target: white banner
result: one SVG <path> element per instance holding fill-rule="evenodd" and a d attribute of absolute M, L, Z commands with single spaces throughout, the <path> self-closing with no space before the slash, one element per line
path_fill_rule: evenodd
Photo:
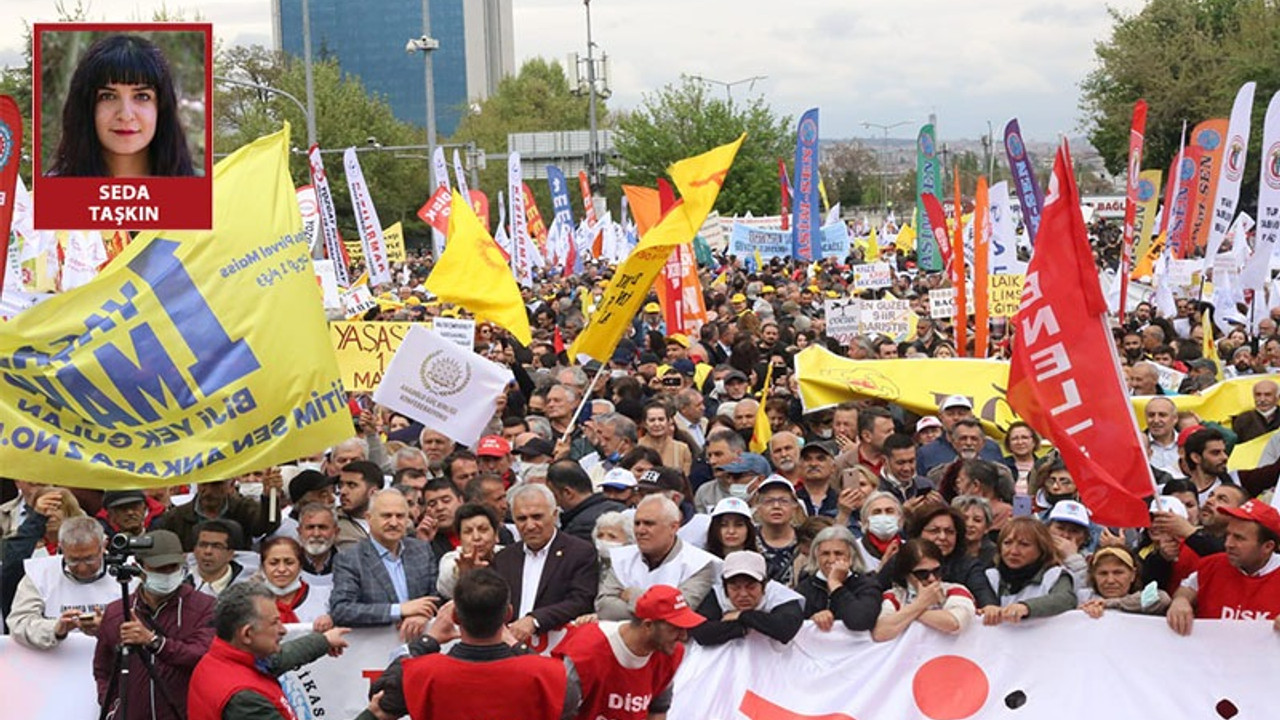
<path fill-rule="evenodd" d="M 891 286 L 893 281 L 893 266 L 886 262 L 872 262 L 854 266 L 854 287 L 857 292 Z"/>
<path fill-rule="evenodd" d="M 513 377 L 509 369 L 463 349 L 439 334 L 415 325 L 407 333 L 374 393 L 375 402 L 414 419 L 464 445 L 475 446 L 496 409 L 496 399 Z"/>
<path fill-rule="evenodd" d="M 437 317 L 433 319 L 432 329 L 440 335 L 456 344 L 469 352 L 474 351 L 474 344 L 476 323 L 474 319 Z"/>
<path fill-rule="evenodd" d="M 836 720 L 1009 718 L 1043 720 L 1082 720 L 1086 718 L 1272 718 L 1276 703 L 1271 685 L 1280 669 L 1276 635 L 1269 621 L 1196 621 L 1192 637 L 1176 636 L 1161 617 L 1132 616 L 1110 611 L 1097 621 L 1077 612 L 1053 618 L 991 628 L 978 625 L 957 636 L 948 636 L 914 623 L 902 639 L 885 643 L 872 643 L 868 633 L 852 633 L 840 627 L 824 633 L 808 622 L 792 642 L 784 646 L 755 633 L 712 649 L 691 645 L 675 680 L 674 702 L 667 720 Z M 1171 680 L 1168 673 L 1179 658 L 1198 658 L 1193 679 Z"/>
<path fill-rule="evenodd" d="M 1105 718 L 1270 718 L 1275 702 L 1270 685 L 1280 668 L 1270 621 L 1196 621 L 1192 637 L 1182 638 L 1168 629 L 1163 618 L 1134 616 L 1111 611 L 1096 621 L 1079 613 L 992 628 L 976 625 L 959 636 L 946 636 L 915 624 L 900 640 L 874 644 L 866 633 L 852 633 L 838 626 L 826 634 L 807 622 L 792 643 L 782 646 L 757 634 L 712 649 L 690 644 L 675 681 L 675 700 L 669 720 L 804 720 L 805 715 L 825 716 L 829 720 L 872 720 L 882 718 L 1032 718 L 1039 720 Z M 94 640 L 75 633 L 53 651 L 32 651 L 0 636 L 0 689 L 4 689 L 6 718 L 93 718 L 98 712 L 92 670 Z M 370 685 L 401 645 L 392 628 L 360 628 L 347 635 L 350 646 L 340 658 L 324 657 L 282 680 L 300 720 L 354 717 L 367 706 Z M 1193 682 L 1170 681 L 1170 659 L 1197 657 Z M 290 625 L 288 639 L 308 630 L 305 626 Z"/>
<path fill-rule="evenodd" d="M 522 185 L 522 171 L 520 153 L 511 152 L 508 161 L 508 196 L 510 224 L 510 234 L 513 250 L 511 256 L 513 272 L 518 283 L 524 287 L 532 287 L 532 269 L 529 254 L 530 241 Z"/>
<path fill-rule="evenodd" d="M 1249 141 L 1251 113 L 1256 86 L 1256 82 L 1247 82 L 1241 86 L 1236 95 L 1230 117 L 1225 147 L 1222 154 L 1215 197 L 1213 201 L 1210 230 L 1206 246 L 1205 257 L 1215 257 L 1234 218 L 1247 155 Z"/>
<path fill-rule="evenodd" d="M 355 214 L 364 252 L 365 263 L 370 282 L 373 286 L 392 282 L 389 261 L 381 224 L 364 178 L 355 148 L 351 147 L 344 151 L 344 166 L 353 209 Z"/>
<path fill-rule="evenodd" d="M 456 186 L 460 195 L 470 204 L 469 188 L 459 150 L 455 148 L 452 156 L 454 171 L 456 178 Z"/>
<path fill-rule="evenodd" d="M 1017 237 L 1007 182 L 1002 181 L 991 186 L 989 190 L 991 230 L 990 257 L 990 274 L 1025 274 L 1027 264 L 1017 258 Z"/>
<path fill-rule="evenodd" d="M 296 189 L 296 196 L 303 224 L 303 229 L 308 245 L 314 257 L 315 251 L 321 246 L 320 219 L 320 214 L 316 191 L 310 184 Z"/>
<path fill-rule="evenodd" d="M 448 172 L 442 147 L 437 146 L 432 153 L 432 168 L 433 178 L 432 193 L 443 187 L 448 187 Z M 446 246 L 447 239 L 444 233 L 432 228 L 432 239 L 433 257 L 438 261 Z M 465 200 L 470 204 L 470 198 L 464 194 Z"/>
<path fill-rule="evenodd" d="M 341 292 L 337 283 L 334 264 L 332 260 L 325 259 L 323 260 L 314 260 L 313 265 L 317 279 L 322 291 L 323 305 L 326 310 L 342 310 L 343 306 Z"/>
<path fill-rule="evenodd" d="M 862 301 L 856 298 L 831 298 L 824 300 L 824 308 L 827 335 L 847 345 L 860 333 Z"/>
<path fill-rule="evenodd" d="M 309 169 L 313 189 L 315 193 L 320 217 L 320 231 L 328 259 L 333 260 L 338 284 L 343 288 L 351 286 L 341 239 L 337 228 L 336 215 L 332 201 L 332 194 L 320 151 L 317 145 L 312 145 L 308 151 Z"/>

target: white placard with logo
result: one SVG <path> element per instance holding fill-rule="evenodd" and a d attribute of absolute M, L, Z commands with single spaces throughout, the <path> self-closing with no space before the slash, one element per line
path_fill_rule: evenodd
<path fill-rule="evenodd" d="M 468 351 L 474 351 L 475 327 L 475 321 L 471 319 L 437 317 L 433 319 L 432 325 L 435 332 Z"/>
<path fill-rule="evenodd" d="M 859 334 L 861 318 L 861 300 L 854 298 L 839 298 L 824 300 L 824 309 L 827 326 L 826 334 L 846 344 Z"/>
<path fill-rule="evenodd" d="M 496 399 L 512 379 L 512 371 L 460 347 L 437 332 L 415 325 L 407 333 L 374 393 L 375 402 L 414 419 L 464 445 L 475 446 L 496 409 Z"/>
<path fill-rule="evenodd" d="M 893 281 L 892 266 L 886 262 L 875 262 L 854 266 L 854 287 L 858 292 L 891 286 Z"/>

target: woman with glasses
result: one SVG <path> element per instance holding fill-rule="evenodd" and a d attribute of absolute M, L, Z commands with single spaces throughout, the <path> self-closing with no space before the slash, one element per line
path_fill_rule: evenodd
<path fill-rule="evenodd" d="M 917 538 L 905 542 L 898 554 L 892 587 L 884 593 L 880 614 L 872 632 L 872 638 L 878 642 L 891 640 L 899 636 L 914 622 L 918 621 L 925 626 L 947 634 L 956 634 L 967 628 L 976 614 L 974 597 L 965 586 L 943 581 L 943 553 L 936 544 L 928 540 Z"/>
<path fill-rule="evenodd" d="M 966 553 L 965 540 L 967 529 L 966 517 L 958 509 L 938 503 L 927 503 L 917 508 L 910 516 L 906 529 L 908 538 L 915 540 L 925 540 L 937 547 L 941 554 L 942 581 L 966 587 L 979 606 L 998 604 L 998 600 L 985 575 L 986 565 Z M 878 573 L 881 588 L 890 591 L 900 575 L 902 561 L 900 553 L 882 565 Z"/>

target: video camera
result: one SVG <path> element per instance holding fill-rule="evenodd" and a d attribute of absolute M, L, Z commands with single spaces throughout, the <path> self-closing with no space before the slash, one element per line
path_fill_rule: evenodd
<path fill-rule="evenodd" d="M 154 538 L 148 537 L 133 537 L 123 533 L 117 533 L 111 536 L 107 544 L 107 549 L 104 560 L 108 573 L 122 582 L 127 582 L 133 578 L 141 576 L 142 568 L 136 564 L 128 564 L 128 559 L 141 549 L 147 549 L 154 546 Z"/>

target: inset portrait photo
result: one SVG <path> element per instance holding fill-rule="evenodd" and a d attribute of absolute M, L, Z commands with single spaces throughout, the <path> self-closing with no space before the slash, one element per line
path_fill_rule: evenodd
<path fill-rule="evenodd" d="M 33 33 L 36 176 L 34 194 L 36 229 L 163 230 L 210 229 L 212 216 L 212 113 L 211 109 L 212 31 L 210 24 L 139 23 L 121 24 L 72 23 L 68 24 L 35 24 Z"/>

